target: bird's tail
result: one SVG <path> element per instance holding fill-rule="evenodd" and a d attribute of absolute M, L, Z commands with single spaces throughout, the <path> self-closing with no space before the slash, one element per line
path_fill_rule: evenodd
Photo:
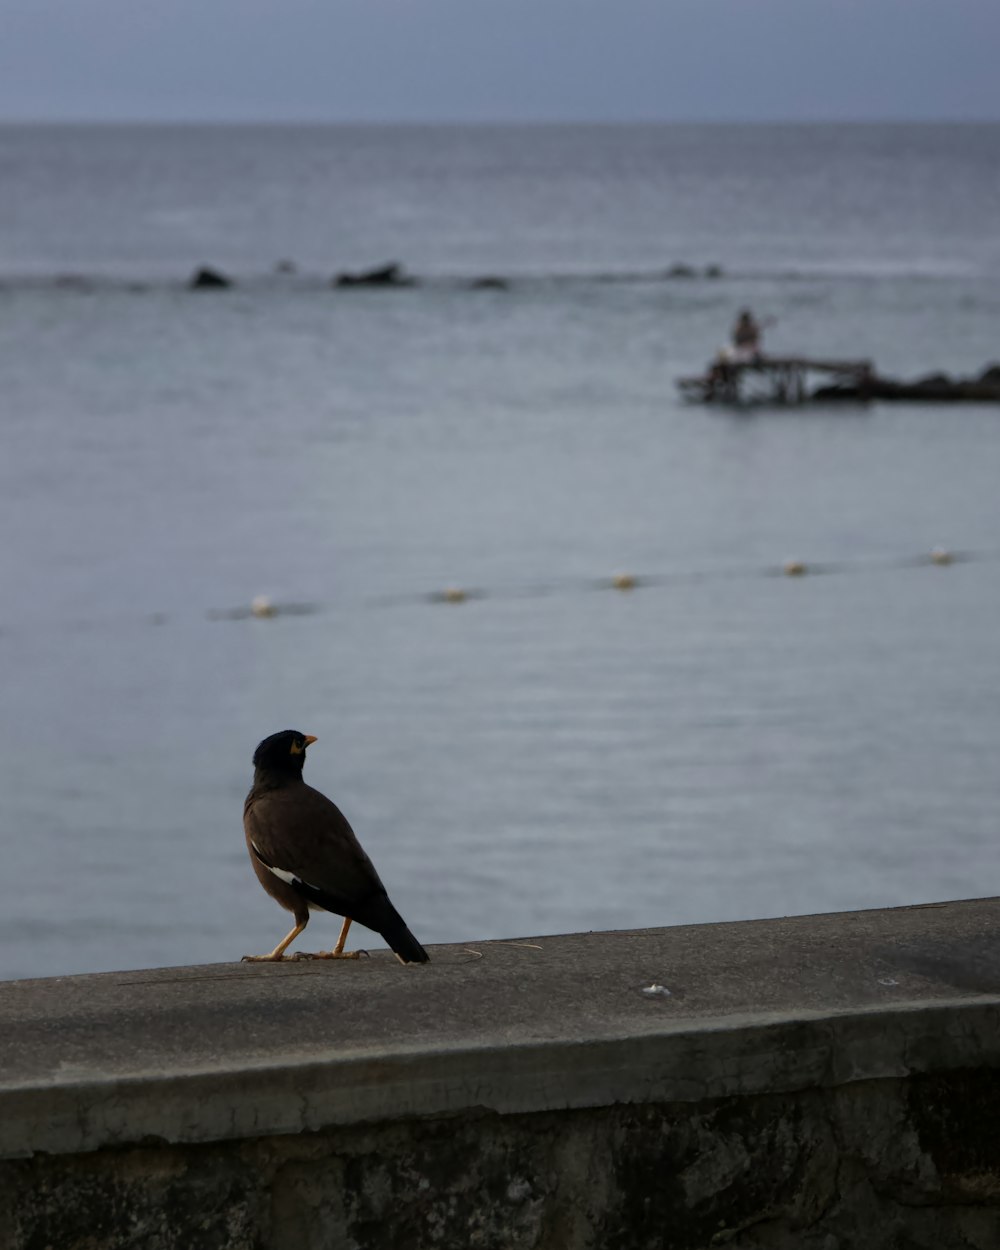
<path fill-rule="evenodd" d="M 430 961 L 426 951 L 410 931 L 398 912 L 389 904 L 387 910 L 387 914 L 379 930 L 380 934 L 399 959 L 405 963 L 421 963 Z"/>

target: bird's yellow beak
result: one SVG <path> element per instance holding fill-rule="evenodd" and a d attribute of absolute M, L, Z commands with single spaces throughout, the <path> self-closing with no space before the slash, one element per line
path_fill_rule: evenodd
<path fill-rule="evenodd" d="M 310 735 L 306 735 L 304 740 L 306 748 L 307 747 L 318 740 L 316 736 Z"/>

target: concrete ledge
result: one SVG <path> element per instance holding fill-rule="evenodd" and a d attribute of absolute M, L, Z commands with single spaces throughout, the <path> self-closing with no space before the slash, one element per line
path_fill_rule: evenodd
<path fill-rule="evenodd" d="M 432 964 L 405 969 L 387 954 L 356 962 L 170 969 L 0 985 L 0 1250 L 469 1250 L 856 1250 L 997 1250 L 1000 1234 L 1000 901 L 986 900 L 898 910 L 432 949 Z M 654 983 L 671 993 L 643 994 Z"/>
<path fill-rule="evenodd" d="M 991 899 L 922 907 L 733 924 L 554 937 L 433 949 L 428 967 L 401 967 L 387 953 L 353 963 L 233 964 L 0 984 L 2 1078 L 0 1082 L 0 1157 L 80 1153 L 140 1143 L 197 1143 L 322 1131 L 339 1126 L 476 1112 L 521 1114 L 626 1104 L 658 1104 L 786 1092 L 925 1073 L 1000 1067 L 1000 900 Z M 642 994 L 651 983 L 669 988 L 670 996 Z"/>

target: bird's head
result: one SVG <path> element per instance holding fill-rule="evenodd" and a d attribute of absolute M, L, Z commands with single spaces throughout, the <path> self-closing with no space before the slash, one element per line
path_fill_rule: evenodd
<path fill-rule="evenodd" d="M 291 730 L 286 730 L 274 734 L 263 740 L 257 747 L 253 757 L 254 768 L 266 772 L 301 774 L 307 747 L 317 740 L 314 736 Z"/>

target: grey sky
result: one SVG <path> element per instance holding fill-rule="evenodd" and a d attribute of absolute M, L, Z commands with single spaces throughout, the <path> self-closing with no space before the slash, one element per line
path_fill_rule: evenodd
<path fill-rule="evenodd" d="M 0 119 L 550 120 L 972 119 L 1000 119 L 1000 0 L 0 0 Z"/>

